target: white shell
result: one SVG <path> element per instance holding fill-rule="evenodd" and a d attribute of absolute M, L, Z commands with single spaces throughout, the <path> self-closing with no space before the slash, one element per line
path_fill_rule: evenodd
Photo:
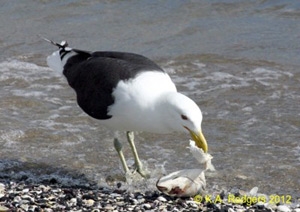
<path fill-rule="evenodd" d="M 193 196 L 203 192 L 205 189 L 206 183 L 205 179 L 204 170 L 198 169 L 185 169 L 183 170 L 177 171 L 170 174 L 166 176 L 162 177 L 158 180 L 156 185 L 158 189 L 159 190 L 164 193 L 170 196 L 184 197 Z"/>
<path fill-rule="evenodd" d="M 211 162 L 212 157 L 209 153 L 204 153 L 203 150 L 198 148 L 195 144 L 195 142 L 190 140 L 190 146 L 188 147 L 190 150 L 192 155 L 196 158 L 199 163 L 204 165 L 204 169 L 186 169 L 174 172 L 159 179 L 156 184 L 157 188 L 162 192 L 170 196 L 183 197 L 187 197 L 194 196 L 198 194 L 203 194 L 205 190 L 206 184 L 205 176 L 205 172 L 207 169 L 214 170 L 214 168 Z"/>

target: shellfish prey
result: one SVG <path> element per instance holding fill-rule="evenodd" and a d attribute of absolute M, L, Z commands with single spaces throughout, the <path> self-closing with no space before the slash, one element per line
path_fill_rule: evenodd
<path fill-rule="evenodd" d="M 189 197 L 194 196 L 198 194 L 203 194 L 206 188 L 205 171 L 208 170 L 215 171 L 214 167 L 211 162 L 212 156 L 196 146 L 194 141 L 190 140 L 189 148 L 191 153 L 196 159 L 203 167 L 195 169 L 185 169 L 174 172 L 162 177 L 157 181 L 156 185 L 159 191 L 163 192 L 165 194 L 170 196 L 181 197 Z"/>

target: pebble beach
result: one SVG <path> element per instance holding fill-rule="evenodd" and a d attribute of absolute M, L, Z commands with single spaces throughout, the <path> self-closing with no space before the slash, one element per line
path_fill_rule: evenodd
<path fill-rule="evenodd" d="M 154 190 L 140 192 L 140 191 L 133 192 L 122 189 L 122 183 L 117 183 L 115 187 L 97 187 L 93 186 L 71 187 L 61 186 L 55 179 L 51 179 L 48 183 L 31 183 L 7 181 L 0 183 L 0 212 L 12 212 L 16 211 L 41 212 L 67 211 L 80 212 L 91 211 L 95 212 L 102 211 L 108 211 L 112 212 L 123 211 L 132 211 L 136 212 L 149 211 L 222 211 L 227 211 L 231 212 L 236 211 L 271 211 L 286 212 L 291 211 L 300 212 L 300 206 L 299 199 L 286 199 L 285 202 L 271 203 L 273 197 L 257 193 L 257 188 L 251 189 L 255 192 L 246 193 L 238 189 L 213 191 L 210 193 L 196 196 L 192 198 L 182 198 L 170 197 Z"/>

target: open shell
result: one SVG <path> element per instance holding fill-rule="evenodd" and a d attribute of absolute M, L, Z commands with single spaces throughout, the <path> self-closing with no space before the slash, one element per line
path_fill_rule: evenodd
<path fill-rule="evenodd" d="M 185 197 L 193 196 L 204 193 L 206 185 L 205 174 L 206 169 L 213 170 L 215 169 L 211 163 L 212 156 L 208 153 L 204 153 L 202 149 L 200 149 L 196 146 L 194 141 L 190 140 L 190 144 L 189 148 L 191 153 L 202 166 L 203 164 L 203 168 L 195 169 L 185 169 L 177 171 L 162 177 L 157 181 L 156 185 L 159 190 L 164 193 L 170 196 Z"/>

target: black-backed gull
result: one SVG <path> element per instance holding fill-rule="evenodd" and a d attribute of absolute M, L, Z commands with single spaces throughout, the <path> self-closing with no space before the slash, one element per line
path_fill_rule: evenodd
<path fill-rule="evenodd" d="M 99 120 L 103 125 L 115 131 L 126 131 L 128 141 L 133 151 L 136 169 L 144 178 L 147 174 L 143 169 L 134 144 L 134 136 L 133 132 L 140 131 L 163 134 L 164 133 L 170 133 L 175 131 L 189 133 L 200 149 L 201 147 L 205 153 L 208 150 L 207 143 L 201 129 L 202 118 L 202 114 L 200 109 L 195 102 L 186 96 L 178 92 L 174 84 L 168 74 L 154 62 L 144 56 L 132 53 L 105 51 L 101 51 L 93 52 L 70 48 L 65 40 L 59 44 L 44 38 L 47 41 L 57 46 L 59 50 L 55 52 L 47 58 L 47 64 L 54 70 L 63 74 L 66 78 L 69 84 L 76 92 L 78 104 L 85 113 L 94 118 Z M 125 172 L 130 173 L 121 150 L 122 146 L 116 137 L 113 142 L 120 157 Z"/>

